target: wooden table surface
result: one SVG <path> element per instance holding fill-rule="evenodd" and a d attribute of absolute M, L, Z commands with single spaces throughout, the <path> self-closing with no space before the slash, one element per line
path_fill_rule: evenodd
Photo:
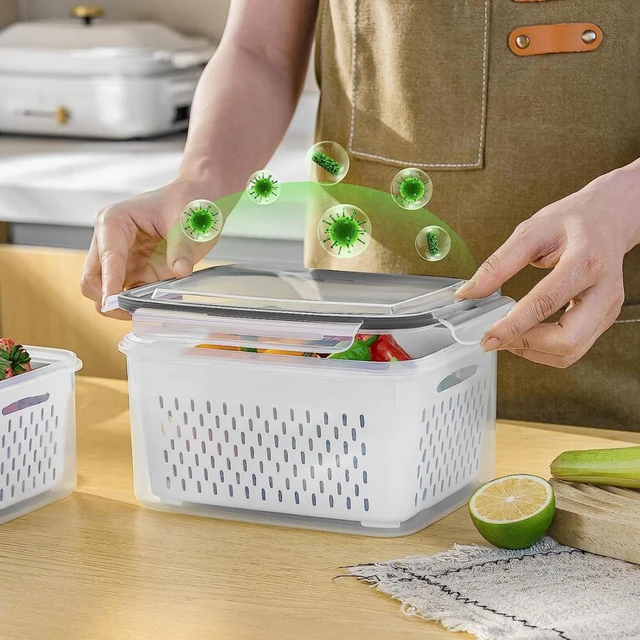
<path fill-rule="evenodd" d="M 468 634 L 451 634 L 437 624 L 403 616 L 398 603 L 353 579 L 333 580 L 343 565 L 435 553 L 456 544 L 482 543 L 464 508 L 413 536 L 390 539 L 368 538 L 244 524 L 153 512 L 137 505 L 133 493 L 126 383 L 79 377 L 77 392 L 78 430 L 78 491 L 72 496 L 0 527 L 0 639 L 145 639 L 313 640 L 471 638 Z M 616 432 L 593 432 L 594 436 L 568 428 L 536 427 L 500 423 L 498 433 L 498 473 L 529 472 L 547 477 L 550 460 L 566 449 L 619 445 L 638 436 Z"/>

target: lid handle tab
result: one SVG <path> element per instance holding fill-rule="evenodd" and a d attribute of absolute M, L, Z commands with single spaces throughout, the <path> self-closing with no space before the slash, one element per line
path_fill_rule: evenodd
<path fill-rule="evenodd" d="M 470 346 L 479 344 L 487 330 L 500 319 L 505 316 L 516 303 L 513 299 L 499 295 L 477 301 L 473 307 L 461 309 L 456 305 L 448 306 L 433 314 L 441 324 L 449 329 L 455 341 L 461 345 Z"/>
<path fill-rule="evenodd" d="M 181 314 L 141 308 L 133 313 L 133 333 L 139 338 L 165 340 L 173 342 L 207 344 L 221 346 L 302 352 L 331 353 L 343 351 L 349 348 L 361 327 L 361 322 L 329 322 L 266 320 L 225 316 L 210 316 L 202 314 Z"/>

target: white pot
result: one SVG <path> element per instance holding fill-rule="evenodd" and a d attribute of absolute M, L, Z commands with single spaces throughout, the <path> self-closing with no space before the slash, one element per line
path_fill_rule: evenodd
<path fill-rule="evenodd" d="M 124 139 L 152 136 L 186 128 L 193 95 L 201 71 L 215 51 L 215 45 L 204 39 L 188 38 L 163 25 L 149 22 L 111 22 L 99 19 L 17 23 L 0 33 L 0 132 Z"/>

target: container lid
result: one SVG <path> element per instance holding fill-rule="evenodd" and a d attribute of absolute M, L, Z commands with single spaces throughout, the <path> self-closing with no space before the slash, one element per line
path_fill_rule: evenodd
<path fill-rule="evenodd" d="M 201 38 L 189 38 L 162 24 L 142 21 L 119 22 L 97 19 L 88 24 L 81 20 L 41 21 L 17 23 L 0 32 L 0 71 L 29 73 L 41 75 L 146 75 L 164 72 L 176 68 L 186 68 L 204 65 L 216 49 L 208 40 Z"/>
<path fill-rule="evenodd" d="M 506 314 L 513 301 L 498 294 L 479 300 L 457 301 L 454 294 L 463 281 L 449 278 L 299 269 L 295 270 L 245 264 L 231 264 L 204 269 L 189 277 L 145 285 L 117 295 L 117 306 L 134 314 L 134 330 L 137 335 L 153 336 L 187 333 L 226 335 L 238 334 L 241 326 L 243 335 L 298 336 L 298 347 L 305 336 L 318 348 L 318 339 L 327 351 L 342 349 L 345 338 L 353 339 L 358 331 L 377 332 L 416 328 L 434 324 L 446 326 L 461 344 L 475 344 L 496 319 Z M 233 340 L 234 345 L 243 346 L 242 340 Z"/>

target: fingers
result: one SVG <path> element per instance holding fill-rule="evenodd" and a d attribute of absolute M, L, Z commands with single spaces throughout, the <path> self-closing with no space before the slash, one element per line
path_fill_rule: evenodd
<path fill-rule="evenodd" d="M 501 247 L 486 260 L 471 279 L 456 291 L 456 297 L 461 299 L 485 297 L 495 292 L 507 281 L 529 264 L 536 261 L 540 256 L 540 250 L 544 242 L 543 238 L 534 228 L 530 221 L 524 221 L 514 232 Z"/>
<path fill-rule="evenodd" d="M 607 284 L 602 284 L 591 288 L 573 300 L 573 304 L 561 318 L 558 323 L 543 323 L 537 325 L 510 343 L 506 344 L 503 348 L 510 351 L 515 350 L 534 351 L 562 357 L 574 362 L 584 354 L 595 339 L 611 325 L 619 314 L 624 296 L 620 290 Z"/>
<path fill-rule="evenodd" d="M 83 295 L 97 303 L 101 303 L 102 299 L 102 281 L 100 260 L 99 260 L 95 235 L 92 239 L 89 251 L 83 267 L 81 282 L 81 291 Z"/>
<path fill-rule="evenodd" d="M 195 260 L 195 242 L 187 237 L 178 226 L 170 230 L 167 238 L 166 257 L 166 264 L 173 272 L 178 277 L 184 277 L 190 275 L 193 271 Z"/>
<path fill-rule="evenodd" d="M 125 311 L 117 310 L 107 313 L 102 313 L 103 301 L 102 286 L 101 265 L 98 253 L 96 236 L 94 234 L 90 247 L 83 269 L 81 281 L 81 290 L 83 295 L 95 302 L 96 309 L 100 315 L 111 318 L 122 320 L 131 320 L 131 315 Z"/>
<path fill-rule="evenodd" d="M 113 210 L 107 210 L 103 213 L 99 214 L 94 235 L 96 242 L 98 258 L 101 264 L 102 282 L 101 301 L 104 305 L 104 300 L 109 296 L 123 291 L 126 279 L 128 255 L 135 239 L 135 231 L 130 229 L 124 216 Z"/>
<path fill-rule="evenodd" d="M 505 317 L 495 323 L 484 336 L 481 345 L 485 351 L 493 350 L 509 344 L 563 308 L 571 299 L 576 298 L 592 284 L 587 273 L 579 267 L 579 263 L 565 257 L 561 260 L 553 271 L 548 275 L 514 306 Z"/>
<path fill-rule="evenodd" d="M 579 360 L 593 345 L 598 338 L 613 324 L 613 320 L 603 322 L 587 341 L 587 342 L 570 355 L 562 355 L 551 353 L 543 352 L 531 349 L 505 349 L 512 353 L 536 363 L 559 368 L 567 368 Z"/>
<path fill-rule="evenodd" d="M 102 303 L 96 303 L 96 309 L 99 314 L 105 317 L 114 319 L 121 320 L 131 321 L 132 317 L 130 313 L 118 309 L 113 311 L 107 312 L 106 313 L 102 312 Z"/>

